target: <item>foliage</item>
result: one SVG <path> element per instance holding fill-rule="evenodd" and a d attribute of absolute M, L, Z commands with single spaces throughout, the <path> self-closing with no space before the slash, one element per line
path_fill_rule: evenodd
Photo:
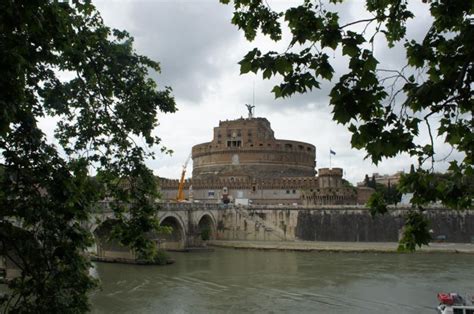
<path fill-rule="evenodd" d="M 397 185 L 391 185 L 387 186 L 380 184 L 381 185 L 377 185 L 376 190 L 381 192 L 387 204 L 393 204 L 395 205 L 401 201 L 402 194 L 398 191 L 398 189 Z"/>
<path fill-rule="evenodd" d="M 409 40 L 406 36 L 407 22 L 415 17 L 408 7 L 408 0 L 365 1 L 365 9 L 370 17 L 344 23 L 340 23 L 340 14 L 337 10 L 343 5 L 341 0 L 320 1 L 305 0 L 282 11 L 274 11 L 266 1 L 254 0 L 220 0 L 225 3 L 233 2 L 235 10 L 232 22 L 243 30 L 247 39 L 251 42 L 259 32 L 275 41 L 282 41 L 282 28 L 287 27 L 291 37 L 285 50 L 281 52 L 272 51 L 263 52 L 258 48 L 249 51 L 240 62 L 241 73 L 261 72 L 264 79 L 279 77 L 282 81 L 272 89 L 275 97 L 288 97 L 296 93 L 304 93 L 319 87 L 323 80 L 331 81 L 335 73 L 331 59 L 337 52 L 342 54 L 341 62 L 347 61 L 347 71 L 338 78 L 329 95 L 334 120 L 347 126 L 352 135 L 351 143 L 353 147 L 367 150 L 367 156 L 376 164 L 384 158 L 389 158 L 405 152 L 418 160 L 417 169 L 400 182 L 399 191 L 416 193 L 412 204 L 418 209 L 429 202 L 440 201 L 445 205 L 457 209 L 470 208 L 474 197 L 472 185 L 474 153 L 473 113 L 474 45 L 474 26 L 470 18 L 474 13 L 474 2 L 461 0 L 445 1 L 422 1 L 431 14 L 432 24 L 422 41 Z M 439 136 L 455 149 L 463 154 L 463 160 L 453 160 L 443 181 L 432 182 L 434 158 L 434 136 Z M 403 68 L 391 69 L 383 68 L 374 49 L 375 41 L 379 43 L 385 41 L 390 48 L 396 45 L 405 50 L 407 63 Z M 427 230 L 415 230 L 404 240 L 415 241 L 407 246 L 412 247 L 425 243 L 425 238 L 417 237 Z M 424 127 L 429 135 L 428 143 L 422 143 L 419 134 Z M 407 230 L 425 227 L 425 224 L 410 225 L 415 220 L 407 219 Z M 432 123 L 437 124 L 437 134 L 432 127 Z"/>
<path fill-rule="evenodd" d="M 202 229 L 200 233 L 201 238 L 203 241 L 207 241 L 210 240 L 211 234 L 211 229 L 209 227 L 205 227 L 207 228 Z"/>
<path fill-rule="evenodd" d="M 472 200 L 468 197 L 474 195 L 474 176 L 463 176 L 460 171 L 456 170 L 451 173 L 443 174 L 421 169 L 416 169 L 412 168 L 410 172 L 402 176 L 400 182 L 400 191 L 403 193 L 413 192 L 411 203 L 416 206 L 420 207 L 427 203 L 433 203 L 439 201 L 452 208 L 458 209 L 469 208 L 472 204 Z M 443 191 L 443 193 L 438 192 Z"/>
<path fill-rule="evenodd" d="M 416 250 L 416 246 L 428 245 L 431 239 L 431 236 L 429 232 L 429 223 L 426 217 L 424 217 L 423 212 L 412 210 L 406 215 L 405 225 L 403 229 L 403 233 L 399 243 L 398 250 L 400 252 L 412 252 Z"/>
<path fill-rule="evenodd" d="M 162 249 L 157 249 L 156 253 L 152 259 L 147 259 L 143 260 L 139 259 L 137 261 L 138 264 L 149 265 L 167 265 L 173 263 L 173 259 L 171 259 L 170 255 L 166 251 Z"/>
<path fill-rule="evenodd" d="M 374 174 L 370 180 L 368 176 L 366 173 L 364 180 L 364 184 L 367 188 L 368 187 L 375 189 L 376 187 L 375 175 Z"/>
<path fill-rule="evenodd" d="M 374 217 L 378 214 L 383 214 L 387 213 L 387 204 L 386 202 L 383 194 L 379 192 L 374 192 L 369 198 L 367 202 L 367 206 L 369 209 L 371 216 Z"/>
<path fill-rule="evenodd" d="M 161 141 L 151 133 L 157 124 L 157 112 L 175 112 L 175 103 L 169 88 L 158 90 L 155 82 L 148 78 L 148 70 L 159 71 L 159 64 L 135 52 L 132 45 L 133 39 L 124 31 L 112 30 L 104 25 L 99 14 L 89 0 L 57 1 L 17 1 L 0 2 L 0 67 L 2 74 L 0 81 L 0 160 L 2 172 L 0 179 L 0 253 L 10 258 L 21 270 L 21 276 L 10 282 L 8 291 L 1 305 L 5 312 L 67 313 L 88 311 L 87 292 L 96 285 L 88 272 L 90 264 L 83 253 L 92 243 L 92 236 L 84 226 L 96 202 L 105 198 L 111 201 L 118 223 L 113 233 L 123 245 L 131 246 L 142 258 L 152 258 L 157 254 L 146 233 L 156 230 L 159 226 L 155 216 L 156 183 L 152 173 L 144 164 L 145 159 L 154 156 L 150 148 Z M 58 121 L 55 136 L 60 148 L 48 142 L 38 124 L 39 119 Z M 99 175 L 94 179 L 90 177 L 89 171 L 93 166 Z"/>
<path fill-rule="evenodd" d="M 356 188 L 352 183 L 345 179 L 342 179 L 342 185 L 347 188 L 352 188 L 350 189 L 356 190 Z"/>
<path fill-rule="evenodd" d="M 389 181 L 387 186 L 376 182 L 374 174 L 370 180 L 367 174 L 364 180 L 364 186 L 372 188 L 377 192 L 382 195 L 383 198 L 386 204 L 396 204 L 401 201 L 401 197 L 402 195 L 398 189 L 397 185 L 391 184 Z"/>
<path fill-rule="evenodd" d="M 154 263 L 158 265 L 164 265 L 168 264 L 172 261 L 169 255 L 166 251 L 162 250 L 158 250 L 156 255 L 154 258 Z"/>

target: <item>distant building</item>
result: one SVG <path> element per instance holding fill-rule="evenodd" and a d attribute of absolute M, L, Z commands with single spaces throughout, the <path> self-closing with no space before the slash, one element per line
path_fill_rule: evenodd
<path fill-rule="evenodd" d="M 268 119 L 255 117 L 249 113 L 249 117 L 219 122 L 219 126 L 214 128 L 212 141 L 196 145 L 192 148 L 193 170 L 192 179 L 186 180 L 184 187 L 186 199 L 198 202 L 233 202 L 237 204 L 249 204 L 260 205 L 271 204 L 294 205 L 364 204 L 371 192 L 366 189 L 359 189 L 351 186 L 342 179 L 343 172 L 342 168 L 322 168 L 316 177 L 316 149 L 314 145 L 298 141 L 276 139 Z M 176 198 L 179 180 L 160 179 L 161 193 L 164 199 L 172 201 Z"/>
<path fill-rule="evenodd" d="M 375 183 L 377 184 L 381 184 L 385 186 L 394 185 L 398 185 L 399 182 L 402 174 L 404 174 L 404 171 L 399 171 L 394 174 L 388 175 L 387 174 L 381 175 L 378 173 L 373 173 L 372 176 L 368 176 L 369 180 L 375 179 Z M 365 186 L 367 182 L 363 181 L 362 182 L 358 182 L 357 185 L 359 187 Z"/>

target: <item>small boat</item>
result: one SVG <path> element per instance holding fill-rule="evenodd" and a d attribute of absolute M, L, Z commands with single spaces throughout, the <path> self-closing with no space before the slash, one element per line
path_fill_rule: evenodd
<path fill-rule="evenodd" d="M 438 293 L 437 297 L 440 303 L 437 308 L 439 314 L 474 314 L 474 306 L 473 302 L 474 297 L 471 297 L 471 301 L 457 293 Z"/>

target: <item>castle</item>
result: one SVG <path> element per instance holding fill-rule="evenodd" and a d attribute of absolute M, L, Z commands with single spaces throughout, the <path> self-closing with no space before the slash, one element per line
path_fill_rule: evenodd
<path fill-rule="evenodd" d="M 219 126 L 214 128 L 212 141 L 196 145 L 192 149 L 193 168 L 192 177 L 184 182 L 184 192 L 187 200 L 196 202 L 217 203 L 230 203 L 249 205 L 344 205 L 365 204 L 373 189 L 362 187 L 353 187 L 342 178 L 344 171 L 340 168 L 321 168 L 316 174 L 316 149 L 314 145 L 298 141 L 276 139 L 267 118 L 253 117 L 252 108 L 249 106 L 249 117 L 234 120 L 220 121 Z M 169 201 L 175 200 L 178 190 L 179 180 L 160 179 L 162 199 Z"/>

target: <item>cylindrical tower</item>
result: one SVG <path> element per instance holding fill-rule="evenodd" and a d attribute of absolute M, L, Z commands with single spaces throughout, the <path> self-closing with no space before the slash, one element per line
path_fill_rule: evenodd
<path fill-rule="evenodd" d="M 214 177 L 232 177 L 237 178 L 241 177 L 264 178 L 293 177 L 310 177 L 315 176 L 316 156 L 315 146 L 311 144 L 297 141 L 275 139 L 273 131 L 268 120 L 264 118 L 242 118 L 237 120 L 225 121 L 220 121 L 219 126 L 214 128 L 214 136 L 211 142 L 199 144 L 192 148 L 193 174 L 193 179 L 204 179 Z"/>
<path fill-rule="evenodd" d="M 318 172 L 319 187 L 322 188 L 335 188 L 342 187 L 342 183 L 343 169 L 341 168 L 320 168 Z"/>

